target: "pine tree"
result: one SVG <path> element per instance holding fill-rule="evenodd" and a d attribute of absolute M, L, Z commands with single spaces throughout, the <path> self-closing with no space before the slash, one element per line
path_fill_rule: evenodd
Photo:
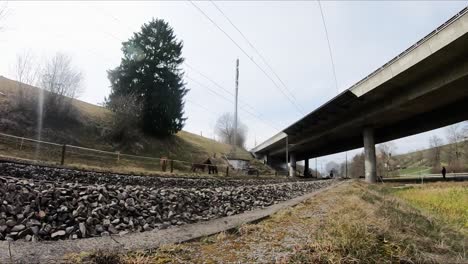
<path fill-rule="evenodd" d="M 106 101 L 108 106 L 112 107 L 112 101 L 122 97 L 133 96 L 140 105 L 141 113 L 134 115 L 141 118 L 140 123 L 143 131 L 156 136 L 168 136 L 176 133 L 183 128 L 185 121 L 183 109 L 184 105 L 183 99 L 188 91 L 183 81 L 183 73 L 180 67 L 184 60 L 181 55 L 183 45 L 182 41 L 177 40 L 173 30 L 164 20 L 154 19 L 141 27 L 141 31 L 134 34 L 128 41 L 123 43 L 123 57 L 120 64 L 117 68 L 108 71 L 108 77 L 111 83 L 111 93 Z"/>

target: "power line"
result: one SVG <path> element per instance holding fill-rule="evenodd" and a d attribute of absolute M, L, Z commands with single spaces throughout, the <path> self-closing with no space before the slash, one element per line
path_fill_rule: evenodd
<path fill-rule="evenodd" d="M 192 70 L 212 83 L 219 88 L 233 96 L 235 95 L 230 91 L 222 86 L 218 83 L 209 77 L 205 74 L 198 70 L 188 63 L 186 62 L 184 62 L 186 66 L 187 66 Z M 246 110 L 242 108 L 245 107 L 247 107 L 251 109 L 254 112 L 256 112 L 259 118 L 264 118 L 262 114 L 258 111 L 251 105 L 245 101 L 246 100 L 242 98 L 244 97 L 240 97 L 240 100 L 242 104 L 240 107 L 245 111 Z M 273 122 L 270 120 L 267 121 L 270 122 L 270 123 L 280 127 L 279 125 L 274 122 Z"/>
<path fill-rule="evenodd" d="M 288 100 L 296 109 L 300 114 L 303 114 L 302 110 L 299 108 L 297 104 L 293 102 L 293 101 L 283 90 L 272 78 L 258 63 L 254 61 L 250 55 L 224 30 L 201 9 L 194 3 L 193 2 L 189 0 L 190 3 L 216 27 L 225 35 L 243 52 L 263 73 L 275 86 Z"/>
<path fill-rule="evenodd" d="M 186 76 L 186 78 L 192 81 L 201 87 L 208 89 L 210 92 L 219 97 L 222 98 L 230 103 L 235 103 L 230 99 L 228 98 L 214 90 L 209 87 L 190 77 Z M 272 128 L 276 130 L 276 131 L 280 131 L 281 130 L 274 125 L 255 114 L 249 111 L 242 107 L 240 109 L 246 113 L 262 122 Z"/>
<path fill-rule="evenodd" d="M 326 38 L 328 46 L 329 54 L 330 56 L 333 73 L 334 78 L 335 82 L 335 86 L 338 94 L 339 92 L 338 85 L 335 67 L 333 58 L 332 51 L 329 38 L 325 20 L 321 4 L 320 0 L 318 0 L 319 10 L 320 8 L 321 17 L 324 27 Z"/>
<path fill-rule="evenodd" d="M 213 0 L 209 0 L 212 4 L 226 19 L 237 31 L 249 45 L 260 58 L 263 62 L 275 76 L 280 82 L 284 87 L 286 91 L 288 91 L 289 95 L 297 102 L 298 101 L 297 99 L 291 91 L 286 85 L 276 72 L 264 57 L 258 50 L 248 39 L 243 33 L 232 21 L 221 9 Z M 297 104 L 302 110 L 304 110 L 301 105 L 298 102 Z"/>
<path fill-rule="evenodd" d="M 186 101 L 194 105 L 198 106 L 198 107 L 203 109 L 215 117 L 217 117 L 213 112 L 213 111 L 207 108 L 201 104 L 197 103 L 197 102 L 190 99 L 186 99 Z"/>

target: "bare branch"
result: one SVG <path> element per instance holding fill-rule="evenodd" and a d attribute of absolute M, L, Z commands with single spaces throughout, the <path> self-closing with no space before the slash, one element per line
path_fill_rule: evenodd
<path fill-rule="evenodd" d="M 229 144 L 233 144 L 234 132 L 234 118 L 232 114 L 228 113 L 225 113 L 219 117 L 216 123 L 215 128 L 215 132 L 220 138 L 223 143 Z M 245 145 L 247 138 L 247 130 L 248 130 L 246 125 L 239 121 L 237 131 L 237 146 L 241 147 L 245 147 Z"/>
<path fill-rule="evenodd" d="M 49 111 L 55 112 L 66 111 L 69 109 L 72 100 L 78 97 L 81 92 L 81 86 L 83 78 L 81 72 L 72 66 L 72 62 L 71 57 L 61 53 L 57 53 L 54 57 L 47 61 L 42 72 L 40 80 L 43 89 L 49 92 L 47 106 Z"/>

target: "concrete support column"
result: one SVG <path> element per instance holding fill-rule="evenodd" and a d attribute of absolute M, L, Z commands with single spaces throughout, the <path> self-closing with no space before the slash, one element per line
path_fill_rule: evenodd
<path fill-rule="evenodd" d="M 376 166 L 375 142 L 374 137 L 374 132 L 372 128 L 365 128 L 363 132 L 364 147 L 365 163 L 365 181 L 369 183 L 374 183 L 377 181 Z"/>
<path fill-rule="evenodd" d="M 290 161 L 289 176 L 292 177 L 296 176 L 296 162 L 297 162 L 296 158 L 296 154 L 293 152 L 289 153 L 290 157 L 289 156 Z"/>
<path fill-rule="evenodd" d="M 308 158 L 304 160 L 304 177 L 310 177 L 309 172 L 309 160 Z"/>

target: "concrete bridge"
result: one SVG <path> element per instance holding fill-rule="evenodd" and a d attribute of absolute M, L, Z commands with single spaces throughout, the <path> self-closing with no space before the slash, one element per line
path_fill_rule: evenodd
<path fill-rule="evenodd" d="M 296 174 L 296 161 L 305 160 L 305 170 L 309 168 L 308 160 L 312 158 L 363 147 L 365 154 L 365 177 L 367 182 L 375 182 L 377 178 L 375 144 L 423 132 L 466 120 L 468 119 L 468 8 L 465 8 L 449 20 L 393 59 L 354 85 L 282 131 L 251 150 L 258 157 L 266 159 L 267 163 L 274 166 L 291 164 L 289 171 L 291 176 Z"/>

